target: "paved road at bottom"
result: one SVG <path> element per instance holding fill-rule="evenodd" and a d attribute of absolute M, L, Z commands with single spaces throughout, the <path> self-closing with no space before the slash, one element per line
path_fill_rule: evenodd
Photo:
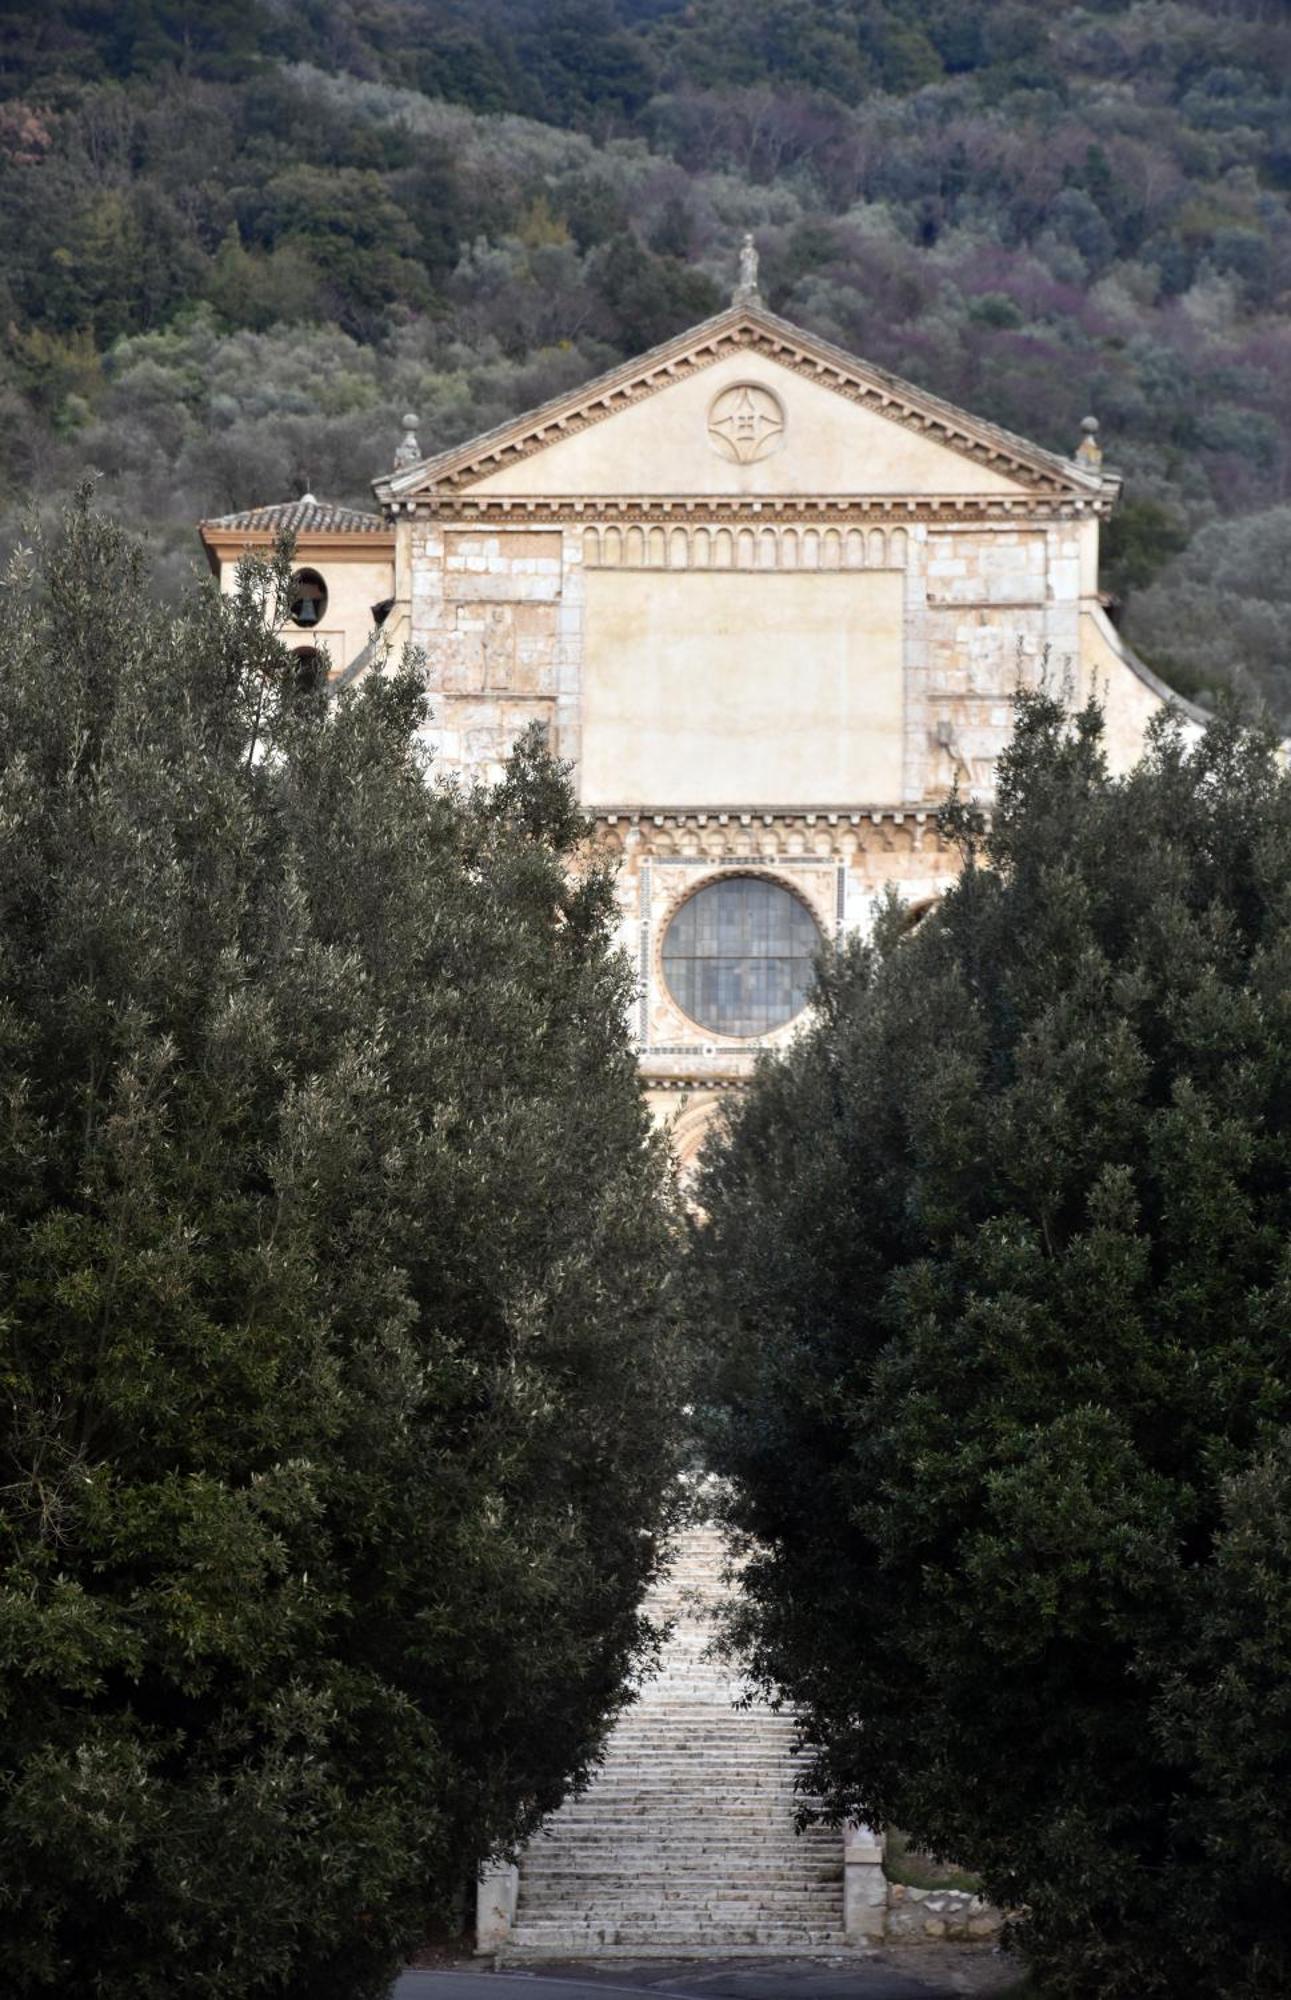
<path fill-rule="evenodd" d="M 1003 1993 L 1012 1980 L 998 1959 L 975 1953 L 959 1967 L 941 1960 L 898 1967 L 887 1956 L 845 1961 L 784 1960 L 773 1962 L 604 1965 L 497 1972 L 480 1970 L 411 1971 L 395 1984 L 389 2000 L 611 2000 L 614 1995 L 655 1996 L 655 2000 L 962 2000 L 965 1995 Z M 501 1989 L 515 1989 L 508 1998 Z"/>

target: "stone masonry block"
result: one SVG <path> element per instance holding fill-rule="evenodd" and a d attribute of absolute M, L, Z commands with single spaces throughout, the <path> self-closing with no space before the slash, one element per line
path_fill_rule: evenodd
<path fill-rule="evenodd" d="M 446 579 L 446 597 L 453 602 L 477 601 L 500 602 L 538 601 L 554 603 L 559 600 L 561 579 L 558 571 L 540 575 L 517 574 L 509 565 L 505 570 L 486 574 L 451 574 Z"/>

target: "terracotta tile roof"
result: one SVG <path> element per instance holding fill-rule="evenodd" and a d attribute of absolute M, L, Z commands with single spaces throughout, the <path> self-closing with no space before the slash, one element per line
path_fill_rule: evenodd
<path fill-rule="evenodd" d="M 202 529 L 229 532 L 252 531 L 276 534 L 288 532 L 298 536 L 325 533 L 366 534 L 384 534 L 389 532 L 387 523 L 381 515 L 325 502 L 308 493 L 298 499 L 250 509 L 206 520 L 201 523 Z"/>

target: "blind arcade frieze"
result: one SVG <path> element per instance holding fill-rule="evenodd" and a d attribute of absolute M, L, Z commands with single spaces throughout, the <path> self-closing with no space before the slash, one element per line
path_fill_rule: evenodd
<path fill-rule="evenodd" d="M 586 528 L 583 538 L 583 562 L 589 568 L 648 568 L 666 570 L 726 569 L 759 570 L 904 569 L 907 560 L 908 538 L 905 529 L 763 525 L 722 525 L 702 523 L 671 526 L 609 523 Z"/>

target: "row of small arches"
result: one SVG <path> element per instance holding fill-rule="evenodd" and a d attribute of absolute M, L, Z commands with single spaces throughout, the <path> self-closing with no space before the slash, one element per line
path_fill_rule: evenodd
<path fill-rule="evenodd" d="M 589 567 L 638 568 L 774 570 L 827 570 L 905 567 L 907 547 L 907 530 L 772 527 L 738 528 L 627 526 L 588 527 L 584 536 L 584 562 Z"/>

